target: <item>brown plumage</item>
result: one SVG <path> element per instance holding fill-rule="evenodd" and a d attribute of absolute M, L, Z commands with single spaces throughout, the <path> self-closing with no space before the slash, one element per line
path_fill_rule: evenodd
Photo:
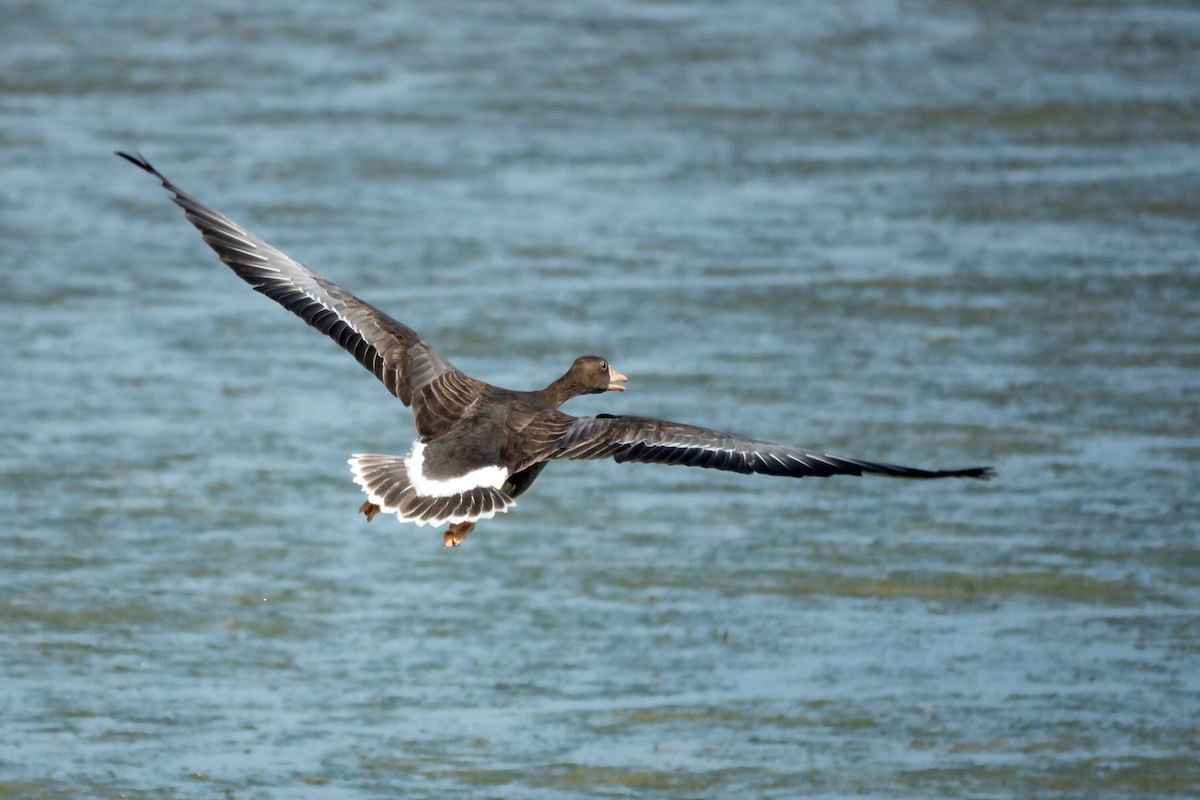
<path fill-rule="evenodd" d="M 625 379 L 601 356 L 580 356 L 565 374 L 541 390 L 521 392 L 497 387 L 464 375 L 415 331 L 318 275 L 170 182 L 142 157 L 120 152 L 116 154 L 158 178 L 219 258 L 243 280 L 337 342 L 412 411 L 418 438 L 408 456 L 356 455 L 349 460 L 354 478 L 369 496 L 360 509 L 369 520 L 382 511 L 419 524 L 451 524 L 444 534 L 445 547 L 458 546 L 478 521 L 509 509 L 551 460 L 612 458 L 617 461 L 671 464 L 789 477 L 873 474 L 916 479 L 959 477 L 986 479 L 993 474 L 989 467 L 948 470 L 926 470 L 837 456 L 801 448 L 765 442 L 697 426 L 644 417 L 606 415 L 575 417 L 557 410 L 569 399 L 584 394 L 623 390 Z"/>

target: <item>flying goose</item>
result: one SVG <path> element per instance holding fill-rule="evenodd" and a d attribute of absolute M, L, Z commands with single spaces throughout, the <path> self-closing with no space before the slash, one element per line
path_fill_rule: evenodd
<path fill-rule="evenodd" d="M 987 479 L 994 473 L 990 467 L 943 470 L 927 470 L 838 456 L 650 417 L 602 414 L 577 418 L 558 410 L 565 401 L 580 395 L 622 390 L 627 379 L 602 356 L 579 356 L 564 375 L 538 391 L 518 391 L 497 387 L 463 374 L 417 332 L 320 276 L 172 183 L 142 156 L 118 151 L 117 155 L 156 177 L 218 256 L 241 279 L 337 342 L 412 411 L 418 437 L 407 456 L 356 454 L 349 459 L 352 476 L 368 496 L 360 508 L 370 522 L 379 512 L 394 513 L 400 521 L 449 526 L 443 535 L 444 547 L 458 547 L 479 521 L 510 509 L 551 460 L 613 458 L 618 462 L 660 463 L 789 477 L 873 474 L 911 479 L 964 478 Z"/>

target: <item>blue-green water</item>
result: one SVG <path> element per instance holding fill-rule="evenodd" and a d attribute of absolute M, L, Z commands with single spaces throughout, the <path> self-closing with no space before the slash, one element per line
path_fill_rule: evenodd
<path fill-rule="evenodd" d="M 0 513 L 0 796 L 141 798 L 1026 797 L 1196 796 L 1200 786 L 1200 24 L 1200 10 L 1187 3 L 325 3 L 4 3 L 0 37 Z M 856 456 L 926 466 L 996 465 L 991 484 L 852 479 L 788 481 L 614 463 L 555 464 L 511 514 L 483 523 L 458 551 L 442 552 L 440 530 L 363 520 L 344 459 L 354 451 L 406 452 L 413 434 L 408 412 L 345 353 L 242 284 L 214 259 L 155 183 L 110 153 L 138 148 L 175 181 L 318 270 L 415 327 L 468 373 L 512 387 L 541 387 L 582 352 L 601 352 L 631 378 L 628 393 L 577 400 L 571 411 L 655 414 Z"/>

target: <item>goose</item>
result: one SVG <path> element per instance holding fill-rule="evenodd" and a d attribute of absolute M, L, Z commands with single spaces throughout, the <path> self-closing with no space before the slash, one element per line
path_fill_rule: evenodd
<path fill-rule="evenodd" d="M 576 417 L 559 410 L 565 402 L 577 396 L 623 390 L 628 379 L 600 355 L 580 355 L 563 375 L 537 391 L 517 391 L 495 386 L 464 374 L 414 330 L 306 267 L 171 182 L 140 154 L 117 151 L 117 155 L 158 179 L 205 242 L 238 277 L 338 343 L 412 411 L 417 438 L 407 455 L 355 454 L 348 460 L 353 479 L 368 497 L 359 509 L 369 522 L 379 513 L 394 514 L 402 522 L 448 527 L 443 534 L 444 548 L 458 547 L 479 521 L 509 510 L 551 461 L 612 458 L 616 461 L 677 465 L 792 478 L 875 475 L 912 479 L 971 478 L 985 480 L 993 476 L 992 467 L 930 470 L 863 460 L 749 438 L 704 427 L 642 416 L 603 414 Z"/>

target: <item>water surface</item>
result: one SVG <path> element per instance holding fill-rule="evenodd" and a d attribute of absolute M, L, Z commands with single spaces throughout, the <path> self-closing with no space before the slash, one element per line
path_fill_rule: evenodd
<path fill-rule="evenodd" d="M 5 388 L 0 443 L 0 795 L 38 797 L 766 797 L 1195 796 L 1199 789 L 1200 361 L 1200 13 L 1188 4 L 860 3 L 363 3 L 353 8 L 296 0 L 284 4 L 6 3 L 0 35 L 0 380 Z M 355 451 L 406 452 L 413 434 L 408 413 L 343 352 L 240 283 L 214 259 L 156 185 L 110 153 L 136 147 L 174 180 L 329 277 L 415 327 L 469 374 L 514 387 L 542 387 L 582 352 L 601 352 L 632 379 L 628 393 L 576 400 L 572 411 L 656 414 L 856 456 L 927 466 L 996 465 L 993 483 L 765 479 L 615 463 L 556 464 L 510 514 L 482 524 L 459 551 L 441 552 L 439 530 L 362 520 L 344 459 Z"/>

